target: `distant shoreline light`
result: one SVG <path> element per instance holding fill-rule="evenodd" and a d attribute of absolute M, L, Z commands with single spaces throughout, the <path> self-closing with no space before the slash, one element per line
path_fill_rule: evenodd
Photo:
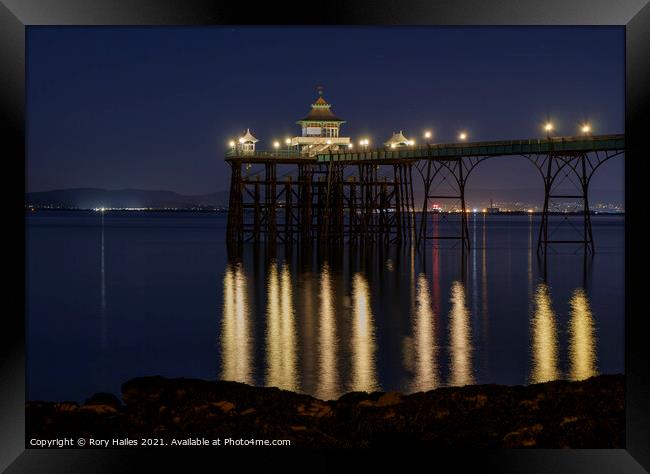
<path fill-rule="evenodd" d="M 87 208 L 65 207 L 53 205 L 36 206 L 32 205 L 25 205 L 25 209 L 31 212 L 41 210 L 74 211 L 103 213 L 116 211 L 123 212 L 222 212 L 228 211 L 228 207 L 201 207 L 181 208 L 163 207 L 165 208 L 153 207 L 139 207 L 135 208 L 127 207 L 121 207 Z M 496 212 L 489 213 L 486 208 L 467 208 L 464 213 L 482 213 L 498 215 L 501 214 L 542 214 L 541 210 L 526 208 L 513 209 L 509 208 L 501 208 Z M 625 215 L 625 209 L 617 209 L 617 206 L 613 205 L 609 208 L 605 206 L 590 210 L 590 215 Z M 454 214 L 463 213 L 462 209 L 444 209 L 436 206 L 429 211 L 450 214 Z M 574 211 L 568 210 L 559 210 L 549 212 L 553 215 L 562 214 L 582 215 L 583 211 L 579 210 Z M 421 213 L 421 208 L 416 208 L 413 212 L 417 214 Z"/>

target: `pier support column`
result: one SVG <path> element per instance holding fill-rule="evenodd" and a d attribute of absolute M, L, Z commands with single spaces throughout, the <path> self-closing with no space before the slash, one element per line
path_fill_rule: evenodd
<path fill-rule="evenodd" d="M 277 203 L 277 195 L 276 164 L 270 162 L 265 164 L 265 204 L 266 226 L 266 235 L 267 243 L 272 244 L 276 244 L 277 234 L 276 209 Z"/>
<path fill-rule="evenodd" d="M 329 242 L 336 242 L 344 240 L 344 205 L 345 201 L 344 196 L 344 164 L 329 161 L 328 167 L 324 206 L 323 213 L 322 229 L 321 234 L 322 238 Z"/>
<path fill-rule="evenodd" d="M 366 164 L 360 164 L 358 167 L 359 176 L 360 212 L 359 221 L 360 219 L 360 227 L 359 231 L 360 241 L 363 246 L 371 243 L 370 232 L 373 217 L 372 194 L 372 177 L 371 166 Z"/>
<path fill-rule="evenodd" d="M 229 244 L 238 243 L 242 243 L 243 239 L 243 209 L 242 205 L 243 201 L 242 191 L 241 162 L 237 161 L 231 161 L 231 177 L 228 214 L 226 239 Z"/>
<path fill-rule="evenodd" d="M 348 216 L 347 233 L 351 242 L 356 243 L 358 242 L 359 232 L 360 231 L 359 218 L 360 207 L 359 202 L 357 180 L 355 176 L 351 176 L 348 181 Z"/>
<path fill-rule="evenodd" d="M 462 249 L 469 249 L 470 245 L 465 198 L 465 188 L 468 174 L 480 160 L 464 163 L 464 157 L 449 159 L 429 159 L 420 171 L 423 179 L 424 189 L 424 195 L 417 240 L 418 245 L 427 240 L 459 240 Z M 429 234 L 428 229 L 428 222 L 431 212 L 429 208 L 432 200 L 449 200 L 459 202 L 460 206 L 460 222 L 458 234 L 440 235 L 436 232 Z M 443 183 L 447 183 L 451 188 L 448 194 L 442 194 L 433 191 Z"/>
<path fill-rule="evenodd" d="M 593 254 L 595 250 L 593 240 L 588 195 L 592 164 L 587 153 L 557 154 L 551 153 L 539 161 L 542 166 L 539 166 L 544 182 L 544 201 L 539 230 L 537 252 L 547 254 L 549 244 L 578 244 L 584 246 L 585 252 Z M 573 200 L 581 203 L 582 229 L 573 237 L 554 237 L 562 224 L 568 224 L 569 216 L 564 216 L 552 230 L 549 221 L 551 213 L 551 201 L 553 200 Z M 558 187 L 565 181 L 574 184 L 572 193 L 558 191 Z"/>
<path fill-rule="evenodd" d="M 297 205 L 300 211 L 300 242 L 311 242 L 313 238 L 312 231 L 312 207 L 313 183 L 314 169 L 312 165 L 299 165 L 298 180 L 298 185 L 299 199 Z"/>
<path fill-rule="evenodd" d="M 461 158 L 458 162 L 458 185 L 460 196 L 462 216 L 461 223 L 462 242 L 461 243 L 464 249 L 469 250 L 470 246 L 469 232 L 468 227 L 467 210 L 465 198 L 465 188 L 466 182 L 464 174 L 464 167 Z"/>
<path fill-rule="evenodd" d="M 393 194 L 395 202 L 394 222 L 395 222 L 396 231 L 395 242 L 400 243 L 405 236 L 404 196 L 403 175 L 403 165 L 393 165 L 393 171 L 394 175 L 393 182 Z"/>
<path fill-rule="evenodd" d="M 260 242 L 261 238 L 261 214 L 260 191 L 260 182 L 258 175 L 254 184 L 254 211 L 253 234 L 253 241 L 256 243 Z"/>

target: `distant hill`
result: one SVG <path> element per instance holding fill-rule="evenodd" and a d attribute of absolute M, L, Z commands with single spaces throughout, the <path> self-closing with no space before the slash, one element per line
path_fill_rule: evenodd
<path fill-rule="evenodd" d="M 183 209 L 197 207 L 227 207 L 229 194 L 227 190 L 203 195 L 184 195 L 169 191 L 128 189 L 116 190 L 109 190 L 97 188 L 75 188 L 40 192 L 26 193 L 26 204 L 34 206 L 53 206 L 86 209 L 105 207 L 110 208 L 179 208 Z"/>
<path fill-rule="evenodd" d="M 184 195 L 170 191 L 129 189 L 117 190 L 109 190 L 97 188 L 74 188 L 41 192 L 26 193 L 26 204 L 39 207 L 46 206 L 87 209 L 104 207 L 113 208 L 175 208 L 184 209 L 200 207 L 213 208 L 223 208 L 228 206 L 229 191 L 222 191 L 201 195 Z M 545 197 L 541 185 L 536 188 L 515 188 L 492 189 L 469 186 L 466 191 L 467 204 L 472 207 L 488 207 L 491 198 L 497 206 L 506 203 L 521 202 L 541 206 Z M 605 202 L 623 203 L 623 190 L 593 189 L 590 194 L 591 203 Z M 420 206 L 423 198 L 422 190 L 415 186 L 415 205 Z M 448 194 L 449 190 L 445 189 L 441 194 Z"/>

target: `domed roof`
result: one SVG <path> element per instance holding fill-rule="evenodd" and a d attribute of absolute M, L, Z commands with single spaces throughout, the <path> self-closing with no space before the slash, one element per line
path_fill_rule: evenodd
<path fill-rule="evenodd" d="M 408 145 L 411 141 L 404 136 L 402 131 L 401 130 L 397 133 L 394 133 L 388 141 L 384 143 L 385 146 L 398 145 Z"/>
<path fill-rule="evenodd" d="M 345 121 L 335 116 L 331 110 L 330 111 L 331 105 L 322 97 L 322 90 L 319 90 L 319 96 L 315 102 L 311 106 L 311 110 L 307 116 L 296 123 L 299 123 L 313 121 L 318 121 L 339 122 L 344 123 Z"/>
<path fill-rule="evenodd" d="M 254 137 L 251 133 L 249 129 L 246 129 L 246 131 L 244 135 L 239 139 L 240 143 L 255 143 L 259 141 L 259 140 Z"/>

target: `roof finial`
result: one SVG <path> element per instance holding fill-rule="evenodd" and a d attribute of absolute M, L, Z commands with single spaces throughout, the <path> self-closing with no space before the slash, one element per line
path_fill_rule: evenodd
<path fill-rule="evenodd" d="M 323 87 L 322 85 L 318 85 L 316 86 L 319 96 L 322 96 L 323 92 Z"/>

